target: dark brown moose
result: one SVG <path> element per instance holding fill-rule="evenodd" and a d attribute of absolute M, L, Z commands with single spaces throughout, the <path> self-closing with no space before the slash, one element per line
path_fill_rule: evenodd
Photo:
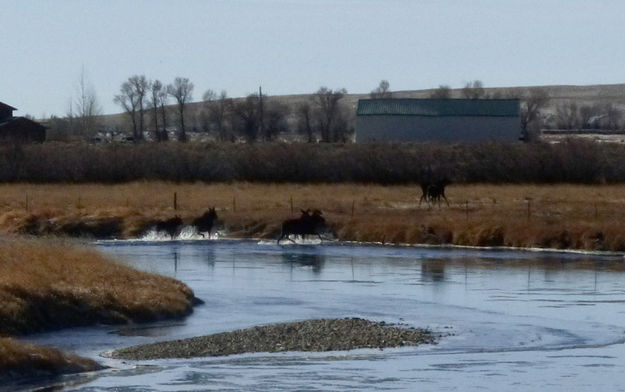
<path fill-rule="evenodd" d="M 422 192 L 419 202 L 419 206 L 424 200 L 428 203 L 438 203 L 440 207 L 441 199 L 443 199 L 449 207 L 449 202 L 445 195 L 445 187 L 451 183 L 448 178 L 443 178 L 443 179 L 431 182 L 423 182 L 420 184 Z"/>
<path fill-rule="evenodd" d="M 163 231 L 170 235 L 172 239 L 179 234 L 183 223 L 182 219 L 177 215 L 174 217 L 169 219 L 158 221 L 156 224 L 156 231 L 161 232 Z"/>
<path fill-rule="evenodd" d="M 282 239 L 286 238 L 294 243 L 295 241 L 289 237 L 292 235 L 298 235 L 303 238 L 307 235 L 317 235 L 321 241 L 322 239 L 321 233 L 326 229 L 325 219 L 320 210 L 311 211 L 309 208 L 307 211 L 301 210 L 301 214 L 300 218 L 287 220 L 282 223 L 282 227 L 281 234 L 277 242 L 279 244 Z"/>
<path fill-rule="evenodd" d="M 210 238 L 211 231 L 217 218 L 217 215 L 215 207 L 212 207 L 201 216 L 197 218 L 192 221 L 192 225 L 196 228 L 197 233 L 198 233 L 203 237 L 205 237 L 203 233 L 207 232 Z"/>

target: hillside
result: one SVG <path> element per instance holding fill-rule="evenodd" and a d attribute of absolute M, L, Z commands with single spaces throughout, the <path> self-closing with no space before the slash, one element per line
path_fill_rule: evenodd
<path fill-rule="evenodd" d="M 575 102 L 578 106 L 604 104 L 612 103 L 620 111 L 625 112 L 625 84 L 615 84 L 611 85 L 600 85 L 578 86 L 571 85 L 539 86 L 547 90 L 550 100 L 544 114 L 555 114 L 557 106 L 566 102 Z M 293 109 L 305 102 L 311 102 L 314 94 L 267 96 L 267 102 L 278 102 L 289 107 L 290 112 L 287 118 L 290 129 L 296 129 L 297 123 L 297 117 Z M 115 129 L 124 130 L 129 128 L 128 116 L 122 113 L 101 116 L 101 123 L 105 129 Z M 498 87 L 496 88 L 485 88 L 486 96 L 503 96 L 508 97 L 525 96 L 531 87 Z M 188 107 L 188 123 L 191 127 L 201 128 L 201 113 L 206 105 L 202 102 L 191 102 Z M 349 122 L 354 120 L 358 99 L 369 98 L 369 93 L 362 94 L 346 94 L 342 101 L 346 109 Z M 393 91 L 393 98 L 428 98 L 435 89 L 418 90 Z M 452 89 L 452 98 L 461 98 L 461 89 Z M 171 119 L 175 109 L 174 105 L 169 105 Z M 245 98 L 234 98 L 235 103 Z"/>

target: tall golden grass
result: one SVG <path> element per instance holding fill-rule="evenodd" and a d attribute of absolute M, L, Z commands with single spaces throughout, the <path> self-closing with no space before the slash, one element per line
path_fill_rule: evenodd
<path fill-rule="evenodd" d="M 192 291 L 184 284 L 173 279 L 143 272 L 121 265 L 89 248 L 59 240 L 28 239 L 7 236 L 0 239 L 0 331 L 0 335 L 15 335 L 58 328 L 91 324 L 152 320 L 164 317 L 181 316 L 190 313 L 194 296 Z M 46 376 L 99 369 L 99 365 L 94 361 L 61 352 L 55 349 L 26 344 L 7 337 L 0 337 L 0 381 L 20 377 Z"/>
<path fill-rule="evenodd" d="M 28 377 L 54 376 L 59 374 L 98 370 L 102 368 L 99 364 L 92 360 L 65 353 L 53 348 L 38 346 L 21 342 L 11 338 L 0 338 L 0 381 L 6 381 L 17 378 Z"/>
<path fill-rule="evenodd" d="M 419 204 L 420 189 L 415 186 L 402 185 L 392 186 L 353 184 L 279 184 L 231 183 L 209 184 L 195 183 L 136 182 L 116 185 L 89 184 L 77 185 L 46 185 L 18 184 L 0 185 L 0 229 L 10 233 L 59 234 L 75 235 L 109 233 L 117 237 L 134 237 L 146 230 L 155 220 L 179 215 L 188 222 L 214 205 L 230 236 L 278 237 L 281 221 L 299 214 L 299 209 L 320 208 L 340 240 L 404 243 L 448 244 L 490 246 L 540 247 L 625 251 L 625 185 L 451 185 L 446 191 L 451 206 Z M 174 192 L 177 197 L 177 209 L 174 209 Z"/>
<path fill-rule="evenodd" d="M 184 284 L 171 278 L 143 272 L 119 264 L 89 248 L 50 240 L 27 240 L 8 237 L 0 241 L 0 334 L 18 334 L 95 323 L 111 323 L 150 320 L 166 317 L 183 316 L 192 310 L 193 292 Z"/>

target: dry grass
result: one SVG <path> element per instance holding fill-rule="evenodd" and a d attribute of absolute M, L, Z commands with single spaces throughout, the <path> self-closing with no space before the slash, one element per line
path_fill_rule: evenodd
<path fill-rule="evenodd" d="M 181 316 L 190 312 L 194 294 L 186 285 L 173 279 L 138 271 L 115 262 L 86 247 L 68 244 L 63 241 L 38 240 L 8 237 L 3 237 L 0 243 L 0 334 L 13 335 L 64 327 L 101 323 L 114 323 L 157 319 L 163 317 Z M 23 377 L 51 376 L 57 374 L 95 370 L 101 368 L 96 362 L 52 349 L 19 342 L 7 337 L 0 337 L 0 381 Z"/>
<path fill-rule="evenodd" d="M 446 192 L 452 206 L 417 205 L 420 192 L 417 186 L 393 186 L 342 184 L 311 185 L 234 183 L 230 184 L 177 184 L 161 182 L 137 182 L 117 185 L 42 185 L 20 184 L 0 186 L 0 228 L 7 232 L 56 233 L 71 234 L 109 232 L 120 237 L 137 236 L 155 220 L 179 215 L 188 222 L 211 206 L 216 206 L 220 217 L 225 223 L 229 236 L 277 237 L 281 221 L 298 214 L 299 208 L 321 208 L 340 239 L 392 243 L 451 243 L 463 245 L 571 248 L 625 251 L 625 185 L 451 185 Z M 173 209 L 173 192 L 177 192 L 178 210 Z M 291 215 L 291 197 L 294 211 Z"/>
<path fill-rule="evenodd" d="M 191 310 L 193 293 L 186 285 L 173 279 L 143 272 L 118 264 L 89 248 L 69 245 L 58 241 L 5 238 L 0 241 L 0 331 L 5 334 L 19 334 L 63 327 L 101 323 L 113 323 L 149 320 L 188 314 Z"/>
<path fill-rule="evenodd" d="M 69 354 L 63 353 L 58 350 L 51 348 L 22 343 L 10 338 L 0 338 L 0 381 L 6 381 L 17 378 L 26 377 L 55 376 L 59 374 L 98 370 L 102 368 L 95 361 Z"/>

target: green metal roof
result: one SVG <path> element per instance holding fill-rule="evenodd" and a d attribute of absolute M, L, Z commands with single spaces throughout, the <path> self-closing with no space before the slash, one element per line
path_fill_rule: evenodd
<path fill-rule="evenodd" d="M 473 116 L 496 117 L 518 117 L 520 114 L 520 101 L 517 99 L 362 99 L 358 101 L 357 116 L 389 115 L 438 117 L 449 116 Z"/>

